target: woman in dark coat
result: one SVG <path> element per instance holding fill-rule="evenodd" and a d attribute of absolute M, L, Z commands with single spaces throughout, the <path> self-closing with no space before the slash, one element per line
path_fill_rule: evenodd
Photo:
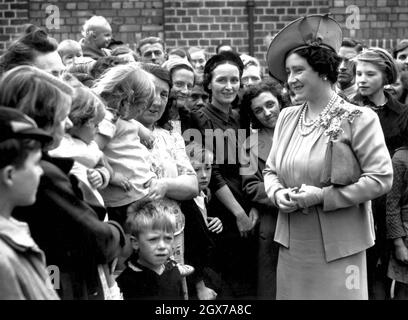
<path fill-rule="evenodd" d="M 214 56 L 207 61 L 204 71 L 204 89 L 211 95 L 211 103 L 205 107 L 192 114 L 192 126 L 201 132 L 202 141 L 208 149 L 213 151 L 215 158 L 210 186 L 213 197 L 209 204 L 209 215 L 219 217 L 223 223 L 224 230 L 218 238 L 216 245 L 216 260 L 222 277 L 230 287 L 233 298 L 246 298 L 255 296 L 256 252 L 256 244 L 255 237 L 250 234 L 257 220 L 257 214 L 251 207 L 242 190 L 242 178 L 240 170 L 240 153 L 246 136 L 246 129 L 240 129 L 240 121 L 238 112 L 232 108 L 237 99 L 243 67 L 241 59 L 233 52 L 223 52 Z"/>

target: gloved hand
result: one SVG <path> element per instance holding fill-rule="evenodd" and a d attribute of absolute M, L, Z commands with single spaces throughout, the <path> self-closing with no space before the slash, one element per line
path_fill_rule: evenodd
<path fill-rule="evenodd" d="M 323 189 L 313 186 L 302 184 L 301 188 L 297 192 L 292 190 L 289 193 L 289 198 L 297 203 L 300 208 L 306 208 L 314 206 L 319 204 L 323 202 Z"/>

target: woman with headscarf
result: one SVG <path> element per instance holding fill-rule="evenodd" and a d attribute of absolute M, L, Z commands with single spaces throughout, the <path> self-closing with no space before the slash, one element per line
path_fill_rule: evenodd
<path fill-rule="evenodd" d="M 334 92 L 333 85 L 337 79 L 337 72 L 340 60 L 337 54 L 342 38 L 341 29 L 337 22 L 326 15 L 311 15 L 294 21 L 277 34 L 271 43 L 267 57 L 270 73 L 281 81 L 287 81 L 297 98 L 305 102 L 300 105 L 282 109 L 275 128 L 272 146 L 264 172 L 265 191 L 279 209 L 275 239 L 280 245 L 277 272 L 277 299 L 367 299 L 366 249 L 374 245 L 374 232 L 369 201 L 389 191 L 392 183 L 392 167 L 378 118 L 372 110 L 347 103 Z"/>

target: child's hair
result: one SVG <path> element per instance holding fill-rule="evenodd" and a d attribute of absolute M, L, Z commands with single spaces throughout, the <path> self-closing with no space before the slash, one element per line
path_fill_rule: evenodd
<path fill-rule="evenodd" d="M 82 50 L 80 44 L 76 41 L 75 40 L 67 39 L 68 40 L 63 40 L 58 46 L 57 50 L 59 54 L 61 57 L 68 51 L 72 50 L 72 46 L 73 48 L 75 46 L 80 48 L 82 52 Z"/>
<path fill-rule="evenodd" d="M 202 145 L 194 141 L 189 143 L 186 147 L 186 152 L 191 162 L 204 163 L 208 163 L 212 164 L 213 160 L 214 157 L 213 152 L 206 148 Z"/>
<path fill-rule="evenodd" d="M 122 58 L 115 56 L 105 56 L 97 59 L 97 61 L 90 66 L 89 71 L 89 75 L 93 77 L 95 80 L 100 78 L 103 73 L 104 73 L 109 69 L 115 66 L 122 64 L 126 64 L 126 60 L 125 62 Z"/>
<path fill-rule="evenodd" d="M 1 169 L 9 165 L 14 165 L 18 169 L 24 166 L 24 164 L 30 153 L 37 150 L 40 150 L 42 146 L 41 142 L 31 139 L 8 139 L 0 143 L 0 154 L 2 155 L 0 158 L 0 169 Z"/>
<path fill-rule="evenodd" d="M 174 215 L 165 210 L 163 210 L 161 205 L 157 203 L 149 202 L 145 202 L 141 201 L 141 202 L 137 204 L 133 204 L 128 212 L 127 219 L 125 225 L 125 232 L 133 236 L 138 237 L 141 232 L 148 230 L 163 230 L 170 233 L 174 233 L 176 230 L 176 220 Z"/>
<path fill-rule="evenodd" d="M 110 26 L 110 25 L 106 18 L 102 16 L 93 16 L 85 22 L 82 28 L 82 36 L 86 38 L 90 36 L 95 27 L 103 25 L 106 25 Z"/>
<path fill-rule="evenodd" d="M 93 88 L 94 92 L 101 96 L 106 101 L 107 107 L 117 113 L 117 115 L 126 119 L 129 108 L 145 108 L 153 102 L 154 97 L 155 87 L 152 78 L 147 72 L 143 70 L 135 63 L 131 63 L 129 64 L 116 66 L 110 69 L 97 80 Z"/>
<path fill-rule="evenodd" d="M 53 127 L 59 117 L 65 106 L 71 104 L 71 97 L 73 93 L 73 88 L 60 80 L 44 71 L 32 66 L 20 66 L 10 70 L 3 75 L 0 81 L 0 105 L 11 106 L 21 111 L 33 119 L 37 124 L 41 128 Z"/>
<path fill-rule="evenodd" d="M 99 97 L 88 88 L 86 87 L 76 87 L 76 93 L 73 99 L 70 113 L 69 117 L 75 127 L 82 126 L 90 120 L 95 119 L 100 119 L 102 120 L 105 114 L 105 106 Z"/>

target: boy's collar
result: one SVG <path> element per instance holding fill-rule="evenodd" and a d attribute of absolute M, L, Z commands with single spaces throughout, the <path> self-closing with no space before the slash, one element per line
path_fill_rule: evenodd
<path fill-rule="evenodd" d="M 41 253 L 41 251 L 30 235 L 29 229 L 28 225 L 24 222 L 19 221 L 13 218 L 6 218 L 0 215 L 0 238 L 4 241 L 14 249 L 21 252 L 25 252 L 31 250 L 36 252 Z"/>

